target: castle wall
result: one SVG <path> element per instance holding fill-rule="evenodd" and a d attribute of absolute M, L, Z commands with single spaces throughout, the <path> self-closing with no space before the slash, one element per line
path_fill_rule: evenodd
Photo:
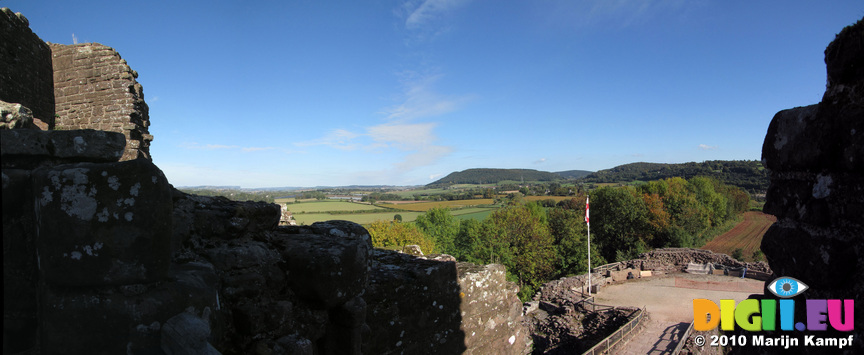
<path fill-rule="evenodd" d="M 810 286 L 804 295 L 807 299 L 859 299 L 864 289 L 864 176 L 864 66 L 864 18 L 853 25 L 845 28 L 825 50 L 828 84 L 820 103 L 804 107 L 798 107 L 778 112 L 771 121 L 762 148 L 762 163 L 770 171 L 771 181 L 763 211 L 779 218 L 763 237 L 761 247 L 776 277 L 789 275 Z M 864 349 L 864 342 L 858 341 L 864 334 L 864 307 L 855 307 L 855 329 L 850 333 L 813 332 L 819 336 L 847 336 L 852 333 L 856 338 L 852 348 L 843 348 L 847 353 L 861 353 Z M 824 353 L 820 348 L 803 348 L 802 353 Z"/>
<path fill-rule="evenodd" d="M 121 161 L 141 158 L 150 159 L 149 147 L 153 137 L 149 132 L 149 109 L 144 100 L 143 88 L 136 80 L 137 72 L 133 71 L 114 49 L 97 43 L 85 43 L 72 45 L 51 44 L 50 49 L 53 56 L 53 94 L 56 104 L 57 119 L 56 124 L 57 129 L 95 129 L 122 133 L 126 137 L 127 145 Z"/>
<path fill-rule="evenodd" d="M 21 104 L 32 110 L 36 125 L 43 129 L 47 129 L 53 126 L 55 110 L 51 51 L 48 45 L 30 30 L 28 20 L 19 13 L 14 13 L 6 7 L 0 10 L 0 100 L 8 102 Z"/>

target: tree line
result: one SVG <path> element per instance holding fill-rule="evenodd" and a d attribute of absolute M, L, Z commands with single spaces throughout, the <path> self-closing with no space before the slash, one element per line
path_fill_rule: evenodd
<path fill-rule="evenodd" d="M 520 285 L 520 298 L 527 301 L 542 284 L 553 279 L 587 272 L 587 227 L 584 221 L 586 195 L 580 190 L 574 198 L 561 201 L 554 205 L 513 200 L 481 221 L 471 219 L 459 220 L 445 208 L 434 208 L 419 216 L 414 223 L 401 223 L 397 221 L 377 221 L 367 227 L 376 247 L 398 247 L 417 243 L 426 254 L 443 253 L 453 255 L 457 260 L 481 264 L 500 263 L 506 266 L 509 278 Z M 628 260 L 649 249 L 663 247 L 698 247 L 707 242 L 707 231 L 722 225 L 748 208 L 749 195 L 741 188 L 724 184 L 712 178 L 695 177 L 690 179 L 673 178 L 649 182 L 639 186 L 605 187 L 591 191 L 591 233 L 592 267 L 615 261 Z"/>
<path fill-rule="evenodd" d="M 645 163 L 644 162 L 627 164 L 608 169 L 595 172 L 579 180 L 588 183 L 613 183 L 635 181 L 650 181 L 676 177 L 682 177 L 686 179 L 698 176 L 711 176 L 727 184 L 741 187 L 751 192 L 763 192 L 767 190 L 769 183 L 768 171 L 764 169 L 760 161 L 707 161 L 699 163 L 693 162 L 677 164 Z"/>

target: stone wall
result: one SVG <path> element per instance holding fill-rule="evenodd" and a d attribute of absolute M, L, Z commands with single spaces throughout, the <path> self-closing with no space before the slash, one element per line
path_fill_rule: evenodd
<path fill-rule="evenodd" d="M 482 266 L 459 262 L 447 255 L 426 258 L 384 250 L 375 250 L 372 257 L 370 282 L 364 297 L 369 305 L 367 320 L 372 331 L 364 349 L 365 354 L 522 354 L 530 352 L 531 342 L 527 327 L 523 324 L 522 303 L 517 296 L 518 289 L 514 283 L 507 281 L 504 266 L 496 264 Z"/>
<path fill-rule="evenodd" d="M 139 74 L 132 70 L 114 49 L 97 43 L 85 43 L 72 45 L 50 44 L 53 60 L 53 75 L 54 95 L 58 117 L 56 123 L 57 129 L 83 129 L 88 128 L 122 133 L 126 137 L 127 145 L 121 161 L 141 158 L 150 159 L 149 147 L 153 137 L 149 132 L 149 109 L 144 100 L 143 87 L 135 80 Z"/>
<path fill-rule="evenodd" d="M 854 25 L 843 29 L 825 51 L 828 83 L 821 103 L 780 111 L 772 119 L 763 145 L 762 156 L 763 165 L 770 170 L 771 181 L 763 211 L 777 216 L 778 220 L 764 235 L 761 247 L 776 277 L 787 276 L 797 278 L 810 287 L 802 296 L 811 299 L 859 299 L 864 289 L 864 167 L 864 59 L 864 18 Z M 864 307 L 855 307 L 854 347 L 842 349 L 848 353 L 864 353 Z M 850 333 L 812 332 L 818 336 L 848 336 Z M 804 353 L 823 353 L 824 348 L 801 348 Z"/>
<path fill-rule="evenodd" d="M 456 262 L 450 257 L 426 258 L 373 249 L 368 231 L 352 222 L 333 221 L 305 226 L 278 226 L 280 208 L 276 204 L 231 201 L 225 198 L 189 195 L 173 189 L 161 171 L 147 159 L 120 161 L 125 139 L 120 133 L 91 130 L 47 131 L 16 129 L 1 131 L 4 262 L 4 353 L 203 353 L 320 354 L 527 353 L 531 346 L 515 284 L 508 282 L 502 265 L 480 266 Z"/>
<path fill-rule="evenodd" d="M 20 104 L 31 109 L 36 120 L 33 122 L 43 129 L 48 129 L 54 125 L 55 108 L 53 82 L 53 72 L 50 47 L 30 30 L 28 20 L 21 13 L 13 13 L 10 9 L 3 7 L 0 11 L 0 100 Z"/>

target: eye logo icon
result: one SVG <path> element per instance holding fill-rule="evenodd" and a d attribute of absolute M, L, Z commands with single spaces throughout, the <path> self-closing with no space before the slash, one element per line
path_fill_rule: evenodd
<path fill-rule="evenodd" d="M 809 288 L 806 284 L 794 278 L 788 277 L 782 277 L 774 280 L 768 287 L 768 288 L 772 293 L 781 298 L 790 298 L 796 296 Z"/>

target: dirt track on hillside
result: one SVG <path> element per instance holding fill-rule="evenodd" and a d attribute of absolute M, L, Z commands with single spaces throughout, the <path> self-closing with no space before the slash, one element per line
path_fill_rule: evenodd
<path fill-rule="evenodd" d="M 749 261 L 752 260 L 752 256 L 753 252 L 760 249 L 761 241 L 763 236 L 767 230 L 776 220 L 775 216 L 754 211 L 750 211 L 743 214 L 744 219 L 730 230 L 716 237 L 706 244 L 700 249 L 710 250 L 714 252 L 731 255 L 736 248 L 741 248 L 743 252 L 743 258 Z"/>

